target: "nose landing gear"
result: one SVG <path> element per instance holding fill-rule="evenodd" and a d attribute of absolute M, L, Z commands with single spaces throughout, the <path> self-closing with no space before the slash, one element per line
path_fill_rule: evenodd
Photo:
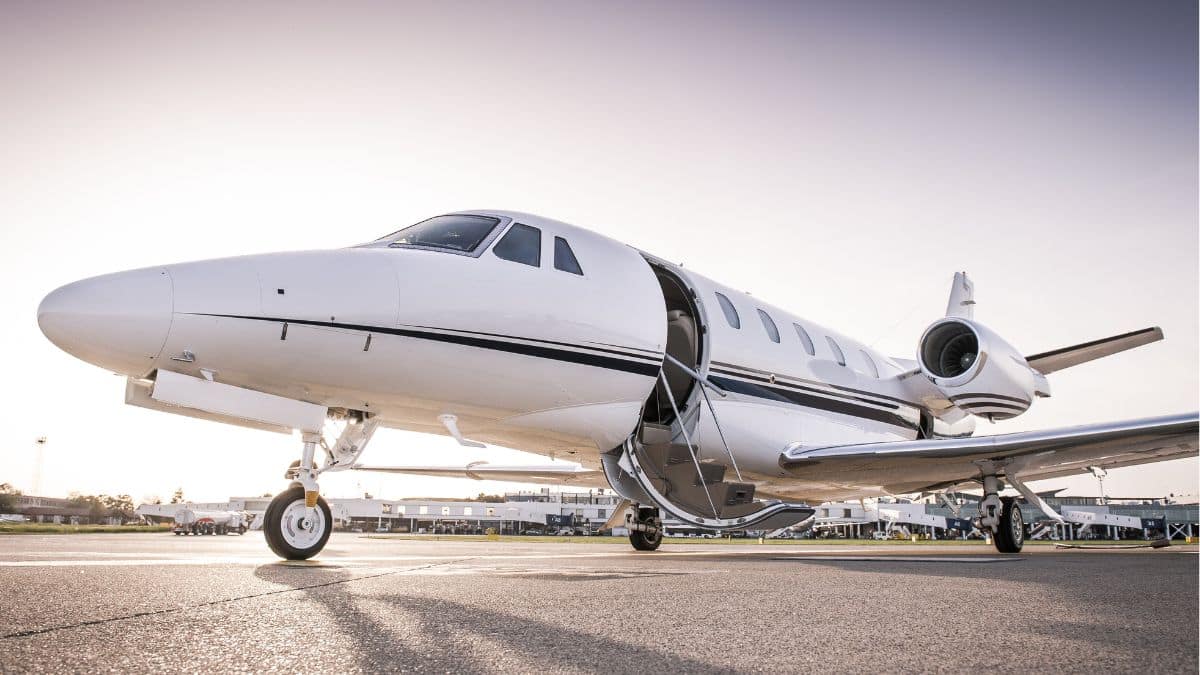
<path fill-rule="evenodd" d="M 290 560 L 304 560 L 312 557 L 323 549 L 332 531 L 332 520 L 330 508 L 325 500 L 319 496 L 319 487 L 316 481 L 317 472 L 314 466 L 315 446 L 321 440 L 320 435 L 305 433 L 304 438 L 304 449 L 300 463 L 288 470 L 287 477 L 293 479 L 293 485 L 272 499 L 264 515 L 263 529 L 269 548 L 281 557 Z"/>

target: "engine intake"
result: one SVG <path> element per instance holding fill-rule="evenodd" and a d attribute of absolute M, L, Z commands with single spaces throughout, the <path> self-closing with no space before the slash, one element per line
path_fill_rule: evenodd
<path fill-rule="evenodd" d="M 989 329 L 971 320 L 959 318 L 946 318 L 934 323 L 923 334 L 918 347 L 918 362 L 923 373 L 954 407 L 971 414 L 994 420 L 1012 418 L 1027 410 L 1035 396 L 1048 396 L 1049 389 L 1044 377 L 1029 367 L 1022 354 Z"/>
<path fill-rule="evenodd" d="M 921 351 L 921 364 L 931 373 L 937 377 L 946 378 L 956 377 L 968 371 L 979 357 L 979 338 L 969 325 L 958 321 L 952 321 L 933 326 L 927 333 L 922 342 Z"/>

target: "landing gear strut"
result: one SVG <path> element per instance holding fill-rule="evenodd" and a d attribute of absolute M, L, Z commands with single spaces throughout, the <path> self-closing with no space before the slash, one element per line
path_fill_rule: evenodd
<path fill-rule="evenodd" d="M 634 511 L 627 516 L 627 524 L 630 531 L 629 538 L 632 546 L 639 551 L 654 551 L 661 545 L 663 528 L 658 508 L 635 506 Z"/>

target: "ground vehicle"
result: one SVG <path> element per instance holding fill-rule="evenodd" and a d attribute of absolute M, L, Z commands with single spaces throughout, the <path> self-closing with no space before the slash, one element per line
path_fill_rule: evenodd
<path fill-rule="evenodd" d="M 209 511 L 190 509 L 180 509 L 175 515 L 175 524 L 172 531 L 177 535 L 208 535 L 234 533 L 244 534 L 249 526 L 249 519 L 245 513 L 232 511 Z"/>

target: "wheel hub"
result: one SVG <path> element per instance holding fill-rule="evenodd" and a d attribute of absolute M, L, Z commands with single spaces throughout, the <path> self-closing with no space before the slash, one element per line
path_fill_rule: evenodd
<path fill-rule="evenodd" d="M 281 533 L 285 541 L 291 546 L 298 549 L 307 549 L 319 543 L 327 525 L 321 510 L 317 509 L 311 518 L 308 514 L 303 498 L 294 501 L 285 508 L 281 515 Z"/>

